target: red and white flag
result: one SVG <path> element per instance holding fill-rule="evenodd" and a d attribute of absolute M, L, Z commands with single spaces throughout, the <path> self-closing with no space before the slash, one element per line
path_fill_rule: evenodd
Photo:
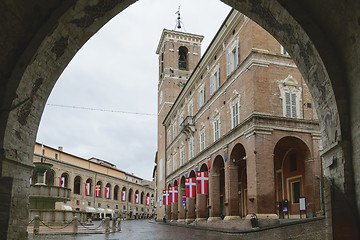
<path fill-rule="evenodd" d="M 85 195 L 90 195 L 90 183 L 85 183 Z"/>
<path fill-rule="evenodd" d="M 59 186 L 61 187 L 65 187 L 65 177 L 60 177 L 59 180 Z"/>
<path fill-rule="evenodd" d="M 109 187 L 105 187 L 104 190 L 105 190 L 104 193 L 104 197 L 108 199 L 110 198 L 110 188 Z"/>
<path fill-rule="evenodd" d="M 177 203 L 178 201 L 178 187 L 176 186 L 171 186 L 169 187 L 170 201 L 172 203 Z"/>
<path fill-rule="evenodd" d="M 95 193 L 96 197 L 100 197 L 101 190 L 101 186 L 100 185 L 96 185 L 96 186 L 95 190 L 96 194 Z"/>
<path fill-rule="evenodd" d="M 151 197 L 151 206 L 154 206 L 154 197 Z"/>
<path fill-rule="evenodd" d="M 168 190 L 163 190 L 163 205 L 169 205 L 170 203 L 170 196 L 168 192 Z"/>
<path fill-rule="evenodd" d="M 185 180 L 185 185 L 186 197 L 191 198 L 195 198 L 196 196 L 196 182 L 195 178 L 186 177 Z"/>
<path fill-rule="evenodd" d="M 197 193 L 200 194 L 208 194 L 208 183 L 209 179 L 208 176 L 208 172 L 206 171 L 199 171 L 198 170 L 196 179 L 197 185 Z"/>
<path fill-rule="evenodd" d="M 146 205 L 150 205 L 150 197 L 146 196 Z"/>
<path fill-rule="evenodd" d="M 138 194 L 135 194 L 135 203 L 139 203 L 139 199 Z"/>
<path fill-rule="evenodd" d="M 124 191 L 122 191 L 121 194 L 121 201 L 125 201 L 126 192 Z"/>

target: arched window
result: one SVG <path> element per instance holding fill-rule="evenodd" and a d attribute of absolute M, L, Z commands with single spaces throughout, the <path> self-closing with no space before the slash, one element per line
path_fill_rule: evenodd
<path fill-rule="evenodd" d="M 119 187 L 117 184 L 114 188 L 114 195 L 113 196 L 114 200 L 118 200 L 118 197 Z"/>
<path fill-rule="evenodd" d="M 188 49 L 186 47 L 182 46 L 181 46 L 178 51 L 179 57 L 178 55 L 179 63 L 179 69 L 182 70 L 188 70 Z"/>
<path fill-rule="evenodd" d="M 61 180 L 62 180 L 64 181 L 63 186 L 63 187 L 68 188 L 69 178 L 69 174 L 67 173 L 63 173 L 61 176 L 59 183 L 59 186 L 61 186 Z"/>
<path fill-rule="evenodd" d="M 55 171 L 51 169 L 47 170 L 46 173 L 45 184 L 49 186 L 54 186 Z"/>
<path fill-rule="evenodd" d="M 76 176 L 74 180 L 74 194 L 81 194 L 81 178 L 80 176 Z"/>
<path fill-rule="evenodd" d="M 128 202 L 132 202 L 132 198 L 133 200 L 132 195 L 133 195 L 133 191 L 131 188 L 129 191 L 128 198 Z"/>

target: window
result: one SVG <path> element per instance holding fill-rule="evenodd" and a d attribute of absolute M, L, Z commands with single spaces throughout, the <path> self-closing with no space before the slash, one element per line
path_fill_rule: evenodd
<path fill-rule="evenodd" d="M 177 157 L 176 153 L 174 153 L 173 160 L 173 171 L 175 171 L 177 166 Z"/>
<path fill-rule="evenodd" d="M 229 76 L 236 68 L 238 64 L 238 55 L 239 47 L 238 40 L 234 42 L 229 53 L 227 55 L 227 76 Z"/>
<path fill-rule="evenodd" d="M 184 119 L 184 115 L 185 114 L 181 113 L 179 118 L 178 121 L 178 125 L 179 133 L 182 129 L 181 128 L 181 125 Z"/>
<path fill-rule="evenodd" d="M 163 170 L 163 159 L 160 159 L 159 164 L 159 171 L 158 169 L 159 174 L 158 178 L 160 182 L 162 180 Z"/>
<path fill-rule="evenodd" d="M 180 165 L 183 165 L 184 163 L 184 148 L 183 146 L 180 150 Z"/>
<path fill-rule="evenodd" d="M 163 92 L 161 90 L 159 97 L 159 102 L 161 105 L 163 97 Z"/>
<path fill-rule="evenodd" d="M 188 116 L 193 116 L 193 103 L 192 99 L 189 103 L 188 108 Z"/>
<path fill-rule="evenodd" d="M 235 102 L 232 106 L 232 127 L 236 127 L 239 123 L 239 113 L 238 115 L 239 110 L 237 109 L 239 109 L 238 102 Z"/>
<path fill-rule="evenodd" d="M 214 131 L 214 141 L 217 141 L 220 137 L 220 131 L 219 127 L 220 121 L 218 117 L 217 119 L 215 119 L 213 123 Z"/>
<path fill-rule="evenodd" d="M 285 103 L 286 115 L 284 116 L 292 118 L 297 118 L 297 98 L 296 93 L 285 92 Z"/>
<path fill-rule="evenodd" d="M 289 56 L 289 54 L 281 44 L 281 54 L 288 56 Z"/>
<path fill-rule="evenodd" d="M 55 154 L 55 158 L 57 161 L 58 157 L 58 154 L 56 152 Z"/>
<path fill-rule="evenodd" d="M 176 135 L 176 124 L 174 121 L 173 128 L 173 139 L 175 139 Z"/>
<path fill-rule="evenodd" d="M 168 175 L 169 175 L 171 171 L 171 161 L 169 158 L 167 161 L 167 172 L 166 170 L 167 174 Z"/>
<path fill-rule="evenodd" d="M 300 116 L 301 97 L 300 99 L 301 89 L 297 89 L 298 83 L 290 74 L 286 79 L 282 80 L 279 86 L 283 109 L 283 116 L 292 118 L 296 118 Z"/>
<path fill-rule="evenodd" d="M 198 110 L 204 105 L 205 101 L 205 90 L 204 86 L 202 86 L 199 91 L 197 97 L 197 108 Z"/>
<path fill-rule="evenodd" d="M 180 70 L 188 70 L 188 49 L 186 47 L 182 46 L 181 46 L 178 51 L 179 57 L 178 55 L 179 63 L 178 61 L 178 66 Z"/>
<path fill-rule="evenodd" d="M 212 95 L 219 87 L 220 80 L 219 79 L 219 67 L 217 67 L 215 71 L 210 77 L 210 95 Z"/>
<path fill-rule="evenodd" d="M 169 128 L 167 132 L 167 137 L 168 145 L 170 145 L 171 141 L 171 131 Z"/>
<path fill-rule="evenodd" d="M 203 127 L 200 131 L 199 136 L 200 134 L 200 151 L 203 151 L 205 148 L 205 128 Z"/>
<path fill-rule="evenodd" d="M 292 203 L 299 203 L 300 193 L 300 182 L 294 182 L 290 185 L 292 185 Z"/>
<path fill-rule="evenodd" d="M 194 156 L 194 139 L 195 138 L 191 137 L 188 143 L 189 145 L 188 147 L 189 151 L 189 155 L 188 153 L 189 159 L 189 160 L 193 158 Z"/>

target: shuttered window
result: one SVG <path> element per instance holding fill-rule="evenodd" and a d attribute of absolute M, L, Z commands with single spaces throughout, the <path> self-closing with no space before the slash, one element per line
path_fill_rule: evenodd
<path fill-rule="evenodd" d="M 285 92 L 285 104 L 286 112 L 285 110 L 286 115 L 284 116 L 292 118 L 297 118 L 297 100 L 296 93 L 293 93 Z"/>

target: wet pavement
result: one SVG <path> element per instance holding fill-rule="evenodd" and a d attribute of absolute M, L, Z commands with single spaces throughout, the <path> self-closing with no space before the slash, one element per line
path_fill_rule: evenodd
<path fill-rule="evenodd" d="M 182 240 L 184 239 L 189 240 L 194 240 L 205 239 L 209 240 L 226 239 L 232 240 L 235 239 L 239 239 L 238 235 L 208 231 L 196 229 L 174 226 L 157 223 L 152 220 L 132 220 L 128 221 L 121 221 L 121 232 L 111 233 L 107 235 L 103 234 L 90 234 L 68 235 L 46 235 L 34 236 L 31 234 L 29 234 L 29 240 L 54 240 L 59 239 L 64 240 L 68 239 L 85 240 L 101 239 L 114 240 L 118 240 L 123 239 L 130 240 L 134 239 L 135 240 Z"/>

